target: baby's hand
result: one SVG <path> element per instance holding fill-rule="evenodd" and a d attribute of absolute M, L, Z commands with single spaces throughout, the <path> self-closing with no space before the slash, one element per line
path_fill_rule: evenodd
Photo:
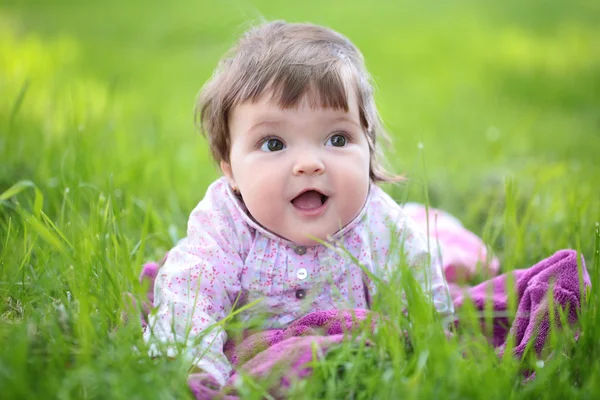
<path fill-rule="evenodd" d="M 205 372 L 204 370 L 194 365 L 194 366 L 191 367 L 189 371 L 190 374 L 201 373 Z"/>
<path fill-rule="evenodd" d="M 197 387 L 201 386 L 208 389 L 216 391 L 221 391 L 221 386 L 217 380 L 210 374 L 197 367 L 193 367 L 188 377 L 188 385 L 190 388 Z"/>

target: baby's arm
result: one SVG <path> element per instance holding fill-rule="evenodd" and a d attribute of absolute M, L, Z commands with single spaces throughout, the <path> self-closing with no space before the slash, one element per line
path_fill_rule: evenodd
<path fill-rule="evenodd" d="M 237 250 L 233 247 L 235 231 L 226 216 L 204 208 L 202 202 L 191 215 L 188 226 L 188 237 L 171 250 L 164 265 L 160 270 L 156 279 L 154 305 L 158 310 L 150 317 L 148 327 L 144 333 L 144 337 L 150 344 L 152 353 L 158 353 L 158 344 L 165 345 L 167 357 L 175 357 L 181 355 L 196 369 L 202 370 L 210 374 L 223 386 L 232 369 L 223 353 L 223 345 L 226 340 L 226 334 L 222 327 L 214 327 L 215 323 L 225 317 L 231 310 L 240 289 L 240 273 L 243 262 Z M 182 348 L 181 352 L 176 350 Z"/>
<path fill-rule="evenodd" d="M 436 243 L 430 243 L 428 245 L 425 234 L 414 222 L 411 218 L 402 218 L 400 230 L 401 228 L 400 240 L 403 245 L 404 254 L 408 265 L 413 269 L 415 278 L 421 286 L 425 294 L 431 296 L 433 305 L 442 317 L 448 317 L 454 313 L 454 309 L 448 286 L 442 270 L 442 266 L 436 251 Z"/>

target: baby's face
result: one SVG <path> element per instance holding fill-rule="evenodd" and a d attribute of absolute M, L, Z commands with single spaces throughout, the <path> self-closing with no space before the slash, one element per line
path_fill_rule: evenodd
<path fill-rule="evenodd" d="M 230 163 L 221 162 L 221 168 L 232 184 L 238 188 L 249 211 L 255 220 L 267 229 L 297 244 L 306 245 L 316 244 L 312 237 L 325 240 L 356 217 L 365 203 L 370 182 L 369 173 L 370 154 L 366 135 L 360 123 L 358 105 L 354 95 L 349 96 L 349 111 L 311 108 L 305 100 L 297 108 L 284 110 L 270 101 L 271 95 L 265 95 L 255 103 L 246 103 L 236 106 L 230 115 L 229 126 L 231 142 Z"/>

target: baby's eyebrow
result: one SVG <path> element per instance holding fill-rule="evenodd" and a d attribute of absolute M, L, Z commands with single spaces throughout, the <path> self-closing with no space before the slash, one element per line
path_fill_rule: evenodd
<path fill-rule="evenodd" d="M 280 121 L 268 120 L 259 120 L 258 122 L 252 125 L 251 126 L 248 130 L 248 132 L 251 132 L 260 128 L 276 128 L 281 126 L 282 122 Z"/>
<path fill-rule="evenodd" d="M 333 117 L 329 120 L 332 122 L 347 122 L 357 126 L 360 127 L 360 124 L 354 119 L 346 115 L 340 115 Z"/>

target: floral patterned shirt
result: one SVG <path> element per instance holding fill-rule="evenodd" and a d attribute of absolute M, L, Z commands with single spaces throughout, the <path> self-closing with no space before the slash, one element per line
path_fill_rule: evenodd
<path fill-rule="evenodd" d="M 183 354 L 195 366 L 213 375 L 223 385 L 232 368 L 222 352 L 227 334 L 216 322 L 226 317 L 233 310 L 257 300 L 256 304 L 240 312 L 239 317 L 243 320 L 260 314 L 265 320 L 264 328 L 281 327 L 312 311 L 348 308 L 368 308 L 376 289 L 364 269 L 385 281 L 402 259 L 411 267 L 417 280 L 432 298 L 435 308 L 443 315 L 451 314 L 453 309 L 442 267 L 435 256 L 430 257 L 424 233 L 411 219 L 406 217 L 398 204 L 378 186 L 372 184 L 365 204 L 357 217 L 325 243 L 313 246 L 299 246 L 263 228 L 251 217 L 240 198 L 235 195 L 224 178 L 219 178 L 208 189 L 205 197 L 192 212 L 188 224 L 187 237 L 171 250 L 156 279 L 154 297 L 155 312 L 151 315 L 144 336 L 155 354 L 159 352 L 157 344 L 165 345 L 167 356 L 177 357 L 176 344 L 184 346 Z"/>

